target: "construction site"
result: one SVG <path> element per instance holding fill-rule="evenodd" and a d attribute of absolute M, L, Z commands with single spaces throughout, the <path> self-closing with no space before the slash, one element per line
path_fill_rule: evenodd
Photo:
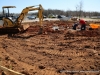
<path fill-rule="evenodd" d="M 43 14 L 42 16 L 43 9 L 41 5 L 38 5 L 40 6 L 35 8 L 34 6 L 27 7 L 24 9 L 22 11 L 18 18 L 13 22 L 8 18 L 3 17 L 3 19 L 2 19 L 4 22 L 3 26 L 0 26 L 0 75 L 100 75 L 100 29 L 99 24 L 100 26 L 100 20 L 87 20 L 86 23 L 86 30 L 80 30 L 80 24 L 75 31 L 73 28 L 74 23 L 78 22 L 78 20 L 74 20 L 72 19 L 64 21 L 59 19 L 55 20 L 43 19 Z M 39 15 L 38 19 L 40 20 L 36 21 L 34 20 L 29 21 L 25 20 L 24 22 L 24 17 L 29 11 L 33 11 L 31 10 L 38 10 Z M 11 8 L 11 6 L 5 6 L 7 7 L 2 7 L 5 8 Z"/>

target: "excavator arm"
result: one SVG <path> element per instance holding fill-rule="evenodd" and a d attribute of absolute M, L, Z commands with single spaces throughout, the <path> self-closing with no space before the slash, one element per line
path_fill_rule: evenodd
<path fill-rule="evenodd" d="M 15 22 L 18 23 L 15 25 L 20 24 L 21 24 L 25 17 L 28 13 L 30 11 L 38 10 L 38 13 L 40 25 L 42 25 L 43 17 L 42 13 L 43 15 L 43 9 L 42 5 L 38 5 L 40 6 L 36 8 L 35 6 L 30 6 L 23 9 L 20 15 Z"/>

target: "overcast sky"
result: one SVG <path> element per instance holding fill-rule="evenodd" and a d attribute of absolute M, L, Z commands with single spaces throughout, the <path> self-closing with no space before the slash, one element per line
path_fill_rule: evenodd
<path fill-rule="evenodd" d="M 100 12 L 100 0 L 0 0 L 0 11 L 2 11 L 2 6 L 16 6 L 16 8 L 12 9 L 10 9 L 10 12 L 13 13 L 19 13 L 23 10 L 22 9 L 28 6 L 38 5 L 41 4 L 42 5 L 44 9 L 57 9 L 66 11 L 69 10 L 76 10 L 76 6 L 80 4 L 81 1 L 83 6 L 82 10 L 87 11 L 96 11 Z"/>

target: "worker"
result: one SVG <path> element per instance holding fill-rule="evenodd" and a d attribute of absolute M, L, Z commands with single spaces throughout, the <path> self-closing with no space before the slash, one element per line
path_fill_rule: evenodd
<path fill-rule="evenodd" d="M 85 30 L 86 28 L 86 23 L 83 19 L 79 19 L 79 23 L 81 26 L 81 30 Z"/>
<path fill-rule="evenodd" d="M 76 30 L 76 28 L 78 25 L 78 23 L 76 21 L 73 26 L 73 29 Z"/>

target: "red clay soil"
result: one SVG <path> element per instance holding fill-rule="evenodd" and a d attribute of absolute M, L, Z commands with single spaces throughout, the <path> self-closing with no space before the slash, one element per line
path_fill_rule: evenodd
<path fill-rule="evenodd" d="M 71 28 L 71 24 L 69 23 L 57 21 L 58 22 L 53 22 L 45 21 L 44 24 L 43 34 L 38 35 L 39 28 L 38 23 L 30 23 L 31 26 L 28 29 L 25 33 L 21 34 L 16 34 L 15 37 L 12 37 L 8 38 L 7 35 L 1 35 L 0 38 L 0 65 L 4 66 L 15 71 L 22 73 L 26 75 L 99 75 L 100 73 L 100 39 L 99 32 L 96 30 L 88 31 L 78 31 L 74 33 L 69 33 L 67 27 L 70 26 Z M 64 25 L 62 26 L 66 28 L 63 30 L 55 30 L 57 31 L 52 30 L 52 25 L 54 25 L 55 24 L 59 26 Z"/>

